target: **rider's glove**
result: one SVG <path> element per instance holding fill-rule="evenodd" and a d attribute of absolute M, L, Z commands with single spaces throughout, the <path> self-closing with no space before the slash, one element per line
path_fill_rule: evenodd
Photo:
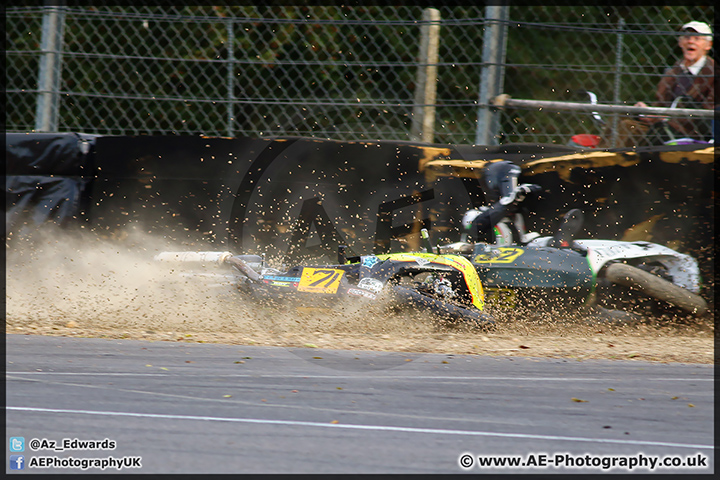
<path fill-rule="evenodd" d="M 509 195 L 501 198 L 500 203 L 504 205 L 517 204 L 523 201 L 528 194 L 534 193 L 541 192 L 542 188 L 538 185 L 534 184 L 522 184 L 517 186 L 513 192 Z"/>
<path fill-rule="evenodd" d="M 539 185 L 533 184 L 522 184 L 517 187 L 516 193 L 518 203 L 519 202 L 525 199 L 526 196 L 532 193 L 538 193 L 542 191 L 542 189 Z"/>

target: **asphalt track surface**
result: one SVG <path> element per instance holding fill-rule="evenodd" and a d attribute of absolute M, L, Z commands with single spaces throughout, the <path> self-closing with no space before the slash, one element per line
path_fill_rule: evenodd
<path fill-rule="evenodd" d="M 31 468 L 28 462 L 46 457 L 78 459 L 140 457 L 140 468 L 123 469 L 121 473 L 476 473 L 714 473 L 714 402 L 712 365 L 657 364 L 635 361 L 601 361 L 372 352 L 168 342 L 6 335 L 6 453 L 12 436 L 25 438 L 25 473 L 59 472 L 80 474 L 81 468 Z M 113 440 L 114 450 L 52 450 L 49 440 L 62 447 L 64 440 Z M 479 467 L 477 457 L 518 458 L 531 464 L 525 467 Z M 646 468 L 652 458 L 701 464 L 693 468 Z M 32 439 L 45 440 L 44 450 L 32 451 Z M 473 464 L 468 469 L 460 465 L 462 455 L 469 454 Z M 617 468 L 604 470 L 614 456 Z M 6 463 L 6 473 L 19 473 Z"/>

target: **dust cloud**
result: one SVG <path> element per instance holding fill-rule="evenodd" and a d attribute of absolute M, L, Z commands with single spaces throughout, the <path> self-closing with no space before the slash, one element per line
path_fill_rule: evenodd
<path fill-rule="evenodd" d="M 162 251 L 211 251 L 219 249 L 211 245 L 177 244 L 144 234 L 135 227 L 120 239 L 101 239 L 95 234 L 83 235 L 56 230 L 49 230 L 33 236 L 32 240 L 16 242 L 6 255 L 7 332 L 23 330 L 51 331 L 84 330 L 107 336 L 163 336 L 173 338 L 189 338 L 201 333 L 219 338 L 236 335 L 236 340 L 260 343 L 280 343 L 306 336 L 347 332 L 360 332 L 367 335 L 383 335 L 400 331 L 421 333 L 424 329 L 412 314 L 385 316 L 385 306 L 368 310 L 361 308 L 306 308 L 280 304 L 269 305 L 248 301 L 238 294 L 233 284 L 221 275 L 226 271 L 214 264 L 202 266 L 202 272 L 221 277 L 200 279 L 188 275 L 193 265 L 171 264 L 153 261 L 153 256 Z"/>
<path fill-rule="evenodd" d="M 6 333 L 109 338 L 128 338 L 152 341 L 194 342 L 269 345 L 273 346 L 453 354 L 508 355 L 582 359 L 589 358 L 634 359 L 669 362 L 714 363 L 713 318 L 676 326 L 649 322 L 613 322 L 588 316 L 582 312 L 574 316 L 533 311 L 493 312 L 498 322 L 490 331 L 463 325 L 447 325 L 423 312 L 396 309 L 382 303 L 334 308 L 305 308 L 294 305 L 269 305 L 246 301 L 224 277 L 211 277 L 203 281 L 185 275 L 186 269 L 152 260 L 160 251 L 193 251 L 218 250 L 217 246 L 174 242 L 144 234 L 141 228 L 131 226 L 118 238 L 104 238 L 95 232 L 83 233 L 48 229 L 27 239 L 16 239 L 6 247 Z M 205 271 L 220 274 L 220 269 L 210 264 Z"/>

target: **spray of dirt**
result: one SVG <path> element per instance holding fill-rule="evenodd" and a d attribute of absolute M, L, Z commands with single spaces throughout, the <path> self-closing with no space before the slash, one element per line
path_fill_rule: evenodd
<path fill-rule="evenodd" d="M 295 305 L 271 306 L 244 301 L 231 286 L 207 286 L 183 275 L 184 270 L 153 262 L 153 256 L 162 251 L 218 250 L 210 245 L 180 244 L 143 234 L 141 228 L 130 226 L 121 239 L 104 239 L 93 233 L 89 235 L 47 230 L 29 240 L 17 240 L 6 249 L 6 333 L 142 339 L 151 341 L 210 342 L 297 347 L 456 354 L 513 355 L 540 357 L 634 359 L 669 362 L 714 363 L 713 318 L 675 324 L 590 317 L 586 314 L 542 313 L 532 311 L 494 312 L 498 323 L 491 331 L 462 325 L 447 326 L 424 312 L 388 309 L 384 304 L 365 304 L 338 310 L 331 308 L 299 308 Z"/>

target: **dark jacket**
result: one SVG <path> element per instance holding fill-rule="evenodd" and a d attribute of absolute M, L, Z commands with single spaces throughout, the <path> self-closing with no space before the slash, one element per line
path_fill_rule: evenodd
<path fill-rule="evenodd" d="M 656 107 L 669 107 L 675 98 L 682 95 L 693 98 L 691 103 L 686 102 L 681 105 L 682 108 L 696 108 L 715 109 L 714 94 L 714 88 L 716 80 L 715 69 L 715 60 L 708 56 L 705 64 L 696 76 L 686 71 L 679 63 L 666 71 L 658 86 Z M 684 118 L 674 118 L 669 121 L 670 126 L 682 134 L 691 137 L 707 137 L 711 135 L 710 128 L 710 120 L 706 119 L 695 120 Z"/>

